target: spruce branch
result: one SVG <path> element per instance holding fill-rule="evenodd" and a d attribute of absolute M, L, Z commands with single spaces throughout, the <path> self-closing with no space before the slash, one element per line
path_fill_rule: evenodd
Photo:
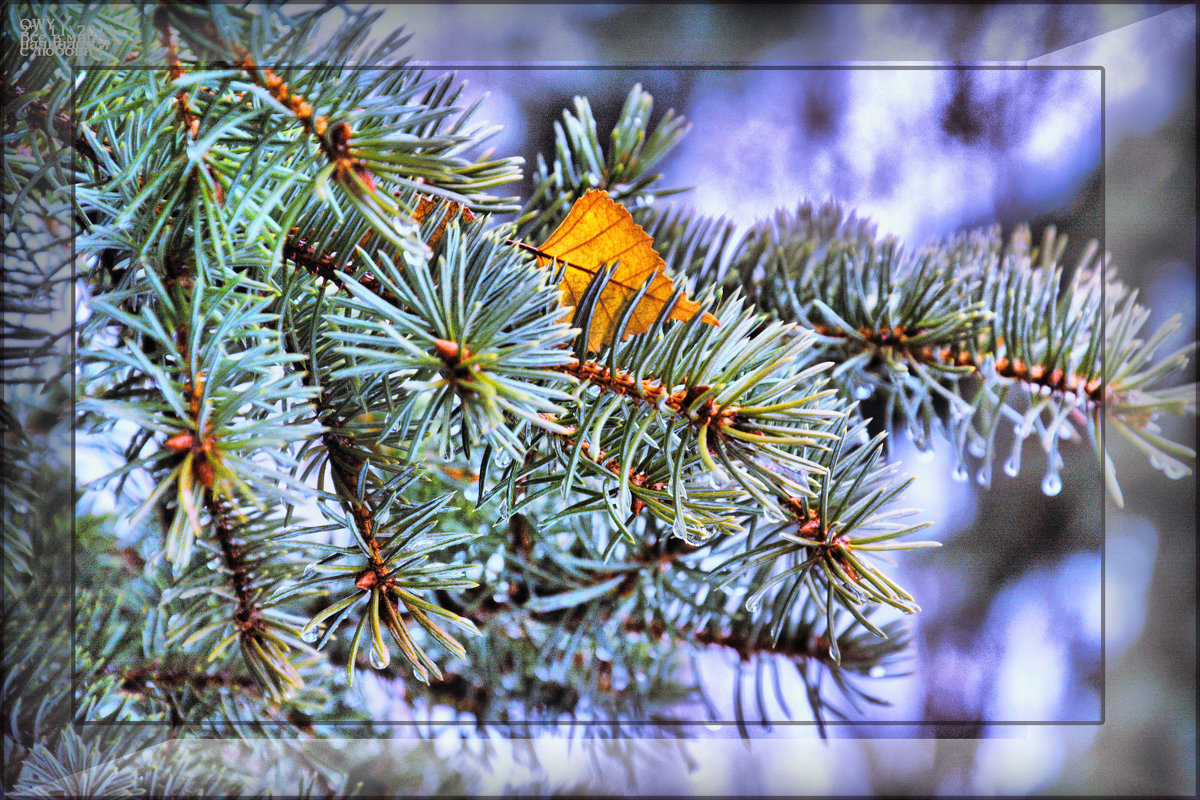
<path fill-rule="evenodd" d="M 396 502 L 394 489 L 383 497 L 379 512 L 361 502 L 351 509 L 355 519 L 344 523 L 353 535 L 353 547 L 325 546 L 330 554 L 308 568 L 306 578 L 285 590 L 285 594 L 310 589 L 324 583 L 349 585 L 351 592 L 318 610 L 301 631 L 302 637 L 322 647 L 356 606 L 360 616 L 352 638 L 346 663 L 347 679 L 352 682 L 356 656 L 365 635 L 370 635 L 370 665 L 383 670 L 390 661 L 390 651 L 383 638 L 383 629 L 387 630 L 421 682 L 442 675 L 438 664 L 412 636 L 401 614 L 407 612 L 432 639 L 459 659 L 466 653 L 461 645 L 432 619 L 437 616 L 471 633 L 479 633 L 471 621 L 420 598 L 416 592 L 475 584 L 461 577 L 462 568 L 434 562 L 423 564 L 429 553 L 464 542 L 464 534 L 432 535 L 429 527 L 444 506 L 444 500 L 411 507 Z"/>
<path fill-rule="evenodd" d="M 176 82 L 186 74 L 179 56 L 178 48 L 173 37 L 165 9 L 161 7 L 155 11 L 154 22 L 159 34 L 159 40 L 166 53 L 169 79 Z M 189 104 L 190 100 L 188 90 L 181 88 L 174 94 L 180 120 L 186 129 L 191 139 L 194 141 L 199 131 L 199 120 Z"/>
<path fill-rule="evenodd" d="M 492 129 L 476 125 L 456 76 L 428 74 L 403 62 L 403 33 L 368 42 L 373 13 L 351 10 L 319 52 L 312 43 L 328 12 L 164 3 L 151 14 L 113 14 L 132 33 L 116 52 L 156 60 L 159 71 L 81 70 L 74 118 L 52 76 L 66 62 L 35 58 L 5 98 L 4 120 L 29 120 L 31 131 L 6 135 L 6 180 L 30 218 L 16 239 L 20 254 L 35 260 L 68 240 L 52 218 L 79 213 L 87 319 L 79 331 L 82 426 L 111 442 L 124 461 L 97 486 L 117 487 L 117 520 L 139 541 L 123 561 L 111 543 L 86 578 L 125 590 L 81 618 L 85 719 L 166 721 L 179 734 L 211 715 L 210 731 L 253 737 L 280 720 L 302 730 L 321 711 L 352 722 L 378 714 L 351 691 L 363 645 L 376 674 L 407 680 L 393 696 L 419 718 L 443 704 L 511 733 L 560 719 L 614 719 L 613 736 L 641 732 L 630 720 L 680 721 L 691 699 L 713 706 L 701 676 L 686 677 L 686 657 L 710 648 L 734 660 L 734 712 L 744 735 L 753 716 L 764 722 L 771 682 L 787 714 L 780 665 L 796 669 L 817 722 L 867 713 L 861 681 L 899 672 L 910 638 L 896 616 L 917 611 L 917 601 L 888 574 L 890 551 L 934 545 L 913 540 L 919 514 L 897 506 L 908 482 L 888 459 L 888 435 L 909 431 L 924 446 L 938 429 L 986 471 L 1012 424 L 1019 442 L 1037 434 L 1057 476 L 1057 447 L 1112 423 L 1171 475 L 1187 470 L 1188 448 L 1168 442 L 1156 425 L 1196 409 L 1187 387 L 1175 386 L 1192 346 L 1160 358 L 1170 327 L 1143 339 L 1146 311 L 1093 253 L 1072 269 L 1061 264 L 1062 239 L 973 233 L 911 251 L 833 205 L 780 214 L 737 238 L 730 223 L 662 206 L 656 166 L 688 128 L 672 111 L 653 124 L 651 96 L 635 86 L 604 143 L 584 98 L 555 123 L 554 154 L 537 162 L 533 192 L 509 225 L 492 216 L 520 205 L 490 192 L 519 177 L 519 160 L 476 155 Z M 620 263 L 580 264 L 537 245 L 591 189 L 623 202 L 679 282 L 667 294 L 619 273 Z M 23 342 L 3 355 L 35 381 L 54 339 L 31 321 L 49 306 L 37 292 L 68 285 L 69 260 L 6 274 L 28 318 L 6 329 Z M 63 696 L 9 720 L 31 779 L 83 763 L 100 745 L 70 741 L 35 752 L 31 738 L 66 724 Z M 68 398 L 8 404 L 1 405 L 6 465 L 36 459 L 28 434 L 55 425 Z M 42 581 L 38 541 L 22 529 L 41 520 L 5 505 L 6 589 Z M 63 676 L 24 669 L 5 657 L 5 693 Z M 594 276 L 562 305 L 565 269 Z M 61 591 L 18 611 L 26 621 L 62 602 Z M 638 316 L 643 298 L 664 302 L 652 321 Z M 10 620 L 31 652 L 48 650 Z M 613 327 L 592 346 L 593 320 Z"/>
<path fill-rule="evenodd" d="M 295 353 L 305 332 L 314 340 L 323 333 L 331 338 L 329 348 L 312 353 L 315 379 L 320 381 L 320 396 L 313 402 L 326 432 L 321 437 L 326 460 L 343 513 L 325 512 L 351 535 L 352 547 L 324 546 L 330 553 L 308 569 L 310 576 L 283 592 L 335 592 L 338 583 L 352 585 L 352 592 L 333 603 L 316 609 L 301 633 L 304 638 L 324 648 L 342 621 L 358 607 L 359 619 L 345 662 L 348 681 L 352 683 L 358 650 L 366 631 L 372 636 L 368 659 L 374 669 L 386 669 L 392 655 L 381 634 L 386 628 L 421 682 L 442 675 L 438 664 L 412 636 L 400 614 L 409 614 L 432 639 L 454 656 L 463 657 L 463 646 L 432 619 L 438 616 L 472 633 L 478 633 L 470 621 L 420 598 L 416 591 L 475 584 L 462 578 L 461 568 L 435 564 L 420 565 L 428 553 L 464 542 L 463 534 L 444 536 L 430 533 L 430 527 L 445 507 L 445 498 L 438 498 L 420 506 L 404 505 L 400 494 L 413 479 L 402 458 L 388 457 L 378 426 L 357 424 L 343 398 L 361 392 L 361 382 L 352 372 L 332 367 L 345 365 L 336 343 L 345 340 L 345 333 L 330 337 L 333 317 L 322 315 L 319 299 L 302 314 L 303 325 L 291 327 L 288 344 Z M 459 356 L 457 345 L 438 339 L 434 349 L 444 361 Z M 318 266 L 312 274 L 330 278 L 336 286 L 347 288 L 346 273 L 329 273 Z M 358 277 L 373 287 L 380 285 L 370 269 Z M 328 370 L 317 361 L 321 352 L 333 359 Z M 293 256 L 307 257 L 303 243 L 293 246 Z M 450 233 L 448 248 L 457 246 L 456 232 Z M 358 281 L 351 281 L 351 293 L 363 291 Z M 405 313 L 406 306 L 388 305 L 398 313 Z M 412 392 L 412 400 L 421 399 L 420 393 Z"/>
<path fill-rule="evenodd" d="M 665 504 L 666 496 L 642 489 L 636 497 L 675 527 L 677 534 L 699 541 L 711 534 L 708 524 L 724 527 L 719 518 L 703 523 L 683 511 L 690 498 L 700 497 L 718 504 L 746 496 L 782 517 L 777 498 L 813 492 L 806 474 L 823 469 L 819 457 L 837 437 L 824 428 L 845 413 L 829 403 L 833 393 L 818 386 L 823 365 L 797 367 L 808 344 L 804 337 L 791 337 L 782 325 L 766 325 L 732 298 L 716 313 L 722 327 L 705 326 L 697 316 L 690 323 L 667 326 L 671 306 L 665 306 L 649 332 L 609 348 L 599 359 L 570 362 L 559 369 L 581 380 L 572 414 L 555 418 L 574 435 L 565 486 L 570 491 L 584 443 L 620 459 L 621 472 L 635 471 L 670 485 L 674 508 Z M 626 530 L 621 508 L 630 508 L 630 485 L 622 480 L 617 504 L 608 506 L 617 529 Z M 801 396 L 785 403 L 775 402 L 783 393 L 801 388 Z M 712 490 L 691 486 L 706 473 Z M 580 306 L 586 320 L 586 302 Z"/>
<path fill-rule="evenodd" d="M 1047 228 L 1040 247 L 1031 246 L 1029 229 L 1020 227 L 1006 244 L 997 230 L 969 232 L 910 252 L 893 239 L 878 239 L 873 225 L 834 205 L 801 204 L 795 213 L 783 213 L 749 230 L 731 250 L 724 225 L 666 215 L 655 220 L 693 269 L 710 264 L 724 285 L 743 289 L 758 309 L 816 332 L 820 356 L 836 363 L 832 373 L 845 395 L 877 405 L 890 432 L 907 432 L 921 450 L 930 448 L 932 432 L 941 428 L 960 452 L 956 476 L 966 477 L 968 460 L 979 460 L 978 482 L 989 485 L 1001 419 L 1013 424 L 1014 439 L 1005 473 L 1018 474 L 1023 443 L 1035 432 L 1049 463 L 1042 487 L 1051 495 L 1061 488 L 1059 441 L 1087 439 L 1099 453 L 1113 498 L 1122 502 L 1110 457 L 1098 451 L 1100 414 L 1174 476 L 1186 475 L 1191 449 L 1158 436 L 1155 416 L 1195 414 L 1192 386 L 1171 387 L 1167 382 L 1185 368 L 1191 344 L 1157 361 L 1152 353 L 1173 330 L 1172 323 L 1143 342 L 1132 337 L 1147 315 L 1090 247 L 1072 268 L 1060 263 L 1065 240 Z M 1137 363 L 1138 373 L 1117 374 L 1118 364 Z"/>
<path fill-rule="evenodd" d="M 481 439 L 519 460 L 526 451 L 519 432 L 526 424 L 561 432 L 565 429 L 545 416 L 566 412 L 560 403 L 571 396 L 554 385 L 563 381 L 551 368 L 566 362 L 570 355 L 558 346 L 572 339 L 573 332 L 547 312 L 556 294 L 539 272 L 485 231 L 480 221 L 461 233 L 456 222 L 447 227 L 438 264 L 406 263 L 403 268 L 385 255 L 375 260 L 363 252 L 368 274 L 381 285 L 374 292 L 347 274 L 339 276 L 349 294 L 331 297 L 331 304 L 344 312 L 330 317 L 339 326 L 337 352 L 350 359 L 333 373 L 340 379 L 354 379 L 384 413 L 380 443 L 403 448 L 413 461 L 433 442 L 444 458 L 459 439 L 468 447 Z M 396 302 L 383 299 L 380 289 Z"/>
<path fill-rule="evenodd" d="M 651 130 L 649 123 L 653 108 L 653 99 L 639 84 L 632 88 L 622 108 L 606 149 L 600 142 L 596 122 L 586 97 L 575 97 L 575 112 L 564 110 L 562 122 L 554 122 L 555 144 L 552 167 L 540 153 L 533 179 L 535 188 L 519 214 L 516 224 L 521 239 L 541 241 L 560 223 L 576 200 L 592 188 L 607 190 L 615 200 L 632 204 L 635 210 L 649 206 L 658 198 L 677 193 L 683 190 L 653 188 L 661 176 L 650 171 L 686 134 L 691 125 L 669 109 Z"/>
<path fill-rule="evenodd" d="M 122 691 L 138 694 L 153 686 L 166 690 L 185 688 L 194 691 L 202 691 L 212 688 L 234 688 L 238 690 L 253 693 L 257 691 L 258 685 L 250 676 L 221 672 L 206 672 L 199 670 L 176 667 L 167 667 L 157 662 L 148 662 L 120 674 L 119 681 Z"/>
<path fill-rule="evenodd" d="M 133 464 L 158 464 L 158 485 L 132 517 L 139 518 L 170 492 L 176 497 L 165 550 L 177 578 L 185 577 L 197 537 L 212 536 L 229 583 L 228 594 L 235 610 L 223 613 L 210 604 L 199 604 L 177 624 L 174 640 L 193 629 L 187 645 L 230 625 L 234 631 L 219 635 L 208 657 L 215 660 L 236 640 L 245 664 L 273 698 L 281 698 L 300 685 L 300 677 L 286 655 L 298 643 L 293 621 L 284 611 L 261 605 L 248 554 L 254 542 L 237 541 L 237 536 L 254 530 L 246 510 L 229 508 L 236 495 L 260 503 L 261 496 L 277 496 L 288 480 L 282 473 L 272 474 L 257 457 L 270 444 L 283 442 L 281 423 L 297 422 L 296 412 L 262 400 L 263 396 L 287 384 L 269 373 L 275 366 L 262 358 L 274 349 L 264 302 L 250 294 L 233 292 L 233 283 L 212 291 L 203 272 L 193 269 L 180 251 L 168 250 L 161 255 L 161 277 L 151 269 L 140 269 L 141 287 L 94 299 L 94 304 L 141 343 L 140 351 L 95 351 L 92 380 L 102 387 L 110 377 L 140 373 L 152 379 L 159 395 L 152 404 L 97 398 L 81 405 L 93 414 L 113 413 L 142 423 L 166 436 L 158 453 Z M 120 306 L 136 294 L 141 294 L 140 313 L 135 316 Z M 268 573 L 287 570 L 287 559 L 270 562 Z M 303 388 L 290 387 L 292 399 L 304 398 Z M 271 460 L 286 463 L 285 449 Z"/>
<path fill-rule="evenodd" d="M 781 407 L 769 405 L 752 405 L 745 407 L 728 403 L 729 410 L 726 416 L 721 416 L 716 413 L 718 409 L 715 399 L 712 405 L 701 408 L 701 413 L 694 418 L 698 428 L 704 429 L 712 423 L 718 430 L 717 435 L 722 437 L 727 428 L 734 433 L 731 438 L 737 438 L 737 433 L 752 436 L 756 444 L 761 444 L 762 440 L 774 433 L 776 441 L 770 443 L 776 445 L 779 453 L 796 459 L 795 454 L 782 449 L 783 446 L 813 445 L 816 439 L 837 440 L 837 435 L 823 431 L 778 427 L 765 434 L 763 421 L 767 420 L 776 424 L 792 422 L 805 417 L 794 410 L 798 404 Z M 613 394 L 638 398 L 648 406 L 664 411 L 673 406 L 676 413 L 685 411 L 683 400 L 688 400 L 687 406 L 694 406 L 698 400 L 709 399 L 699 397 L 712 387 L 706 386 L 703 391 L 692 391 L 685 385 L 675 393 L 661 390 L 661 386 L 651 391 L 638 392 L 632 379 L 620 372 L 591 365 L 587 376 Z M 513 509 L 520 507 L 515 501 L 517 487 L 530 487 L 540 484 L 549 489 L 556 482 L 553 476 L 537 476 L 536 471 L 550 463 L 546 458 L 535 458 L 532 462 L 527 458 L 521 460 L 522 469 L 513 469 L 511 465 L 517 464 L 516 459 L 509 463 L 508 480 L 510 504 Z M 622 485 L 620 491 L 625 494 L 624 501 L 614 505 L 607 496 L 604 501 L 612 508 L 639 508 L 628 495 L 627 482 L 621 480 L 621 476 L 645 476 L 649 473 L 640 465 L 627 464 L 622 468 L 612 468 L 614 460 L 609 457 L 607 465 L 592 458 L 585 458 L 584 463 L 590 464 L 609 478 L 615 477 Z M 551 441 L 573 445 L 575 454 L 572 458 L 577 463 L 587 444 L 587 453 L 591 453 L 591 444 L 574 435 L 578 426 L 572 426 L 562 430 L 552 430 L 547 433 Z M 665 320 L 665 313 L 660 318 L 659 329 L 648 333 L 645 338 L 659 343 L 663 350 L 678 357 L 680 349 L 678 340 L 671 343 L 676 346 L 664 345 L 661 328 Z M 443 339 L 435 341 L 435 349 L 444 360 L 456 358 L 461 352 L 455 343 Z M 817 418 L 823 424 L 842 415 L 844 412 L 829 410 L 809 414 L 807 419 Z M 793 498 L 796 493 L 812 492 L 807 486 L 802 488 L 793 481 L 788 491 L 781 493 L 783 497 Z M 386 307 L 396 303 L 376 302 L 376 311 L 380 314 L 394 314 L 394 310 Z M 351 291 L 368 302 L 371 296 L 379 297 L 380 291 L 358 293 Z M 628 452 L 628 433 L 637 428 L 629 424 L 621 426 L 626 438 L 625 448 Z M 568 373 L 581 367 L 578 359 L 572 364 L 568 364 L 562 369 Z M 798 462 L 809 468 L 821 469 L 820 465 L 812 460 Z M 546 493 L 540 489 L 529 495 L 522 503 L 536 498 Z M 586 508 L 577 504 L 568 508 L 567 513 L 578 513 Z M 733 420 L 743 423 L 754 417 L 759 418 L 753 426 L 747 424 L 735 426 Z M 811 378 L 820 368 L 812 372 L 795 378 L 795 382 Z M 624 514 L 614 514 L 618 526 L 625 525 Z M 556 414 L 552 421 L 561 424 L 569 419 Z M 832 395 L 831 391 L 823 394 L 816 392 L 816 400 Z M 607 455 L 609 448 L 603 444 L 597 450 Z M 647 503 L 647 498 L 638 495 L 637 501 L 643 504 Z M 355 351 L 342 347 L 343 352 L 351 353 Z M 777 386 L 775 394 L 782 394 L 782 389 Z M 749 385 L 750 381 L 743 381 L 742 389 Z M 597 282 L 602 282 L 605 276 L 597 276 Z M 587 318 L 585 300 L 583 319 Z M 779 419 L 770 418 L 773 411 Z M 762 375 L 751 373 L 755 377 L 761 379 Z M 752 351 L 757 348 L 751 346 L 745 349 Z M 748 330 L 753 324 L 748 324 L 743 327 Z M 685 413 L 685 417 L 691 413 L 690 407 Z M 407 307 L 411 304 L 406 301 L 402 304 Z M 602 582 L 591 587 L 604 586 Z M 675 332 L 683 330 L 681 325 Z M 736 334 L 730 334 L 731 338 L 736 338 Z M 646 344 L 635 340 L 635 344 Z M 595 297 L 597 293 L 593 292 L 590 296 Z M 371 270 L 374 275 L 379 270 Z M 739 369 L 745 364 L 738 364 Z M 768 470 L 761 470 L 764 475 Z M 677 468 L 674 473 L 680 474 Z M 745 329 L 740 334 L 745 335 Z M 768 400 L 773 395 L 767 395 Z M 547 419 L 543 413 L 542 419 Z M 592 587 L 585 590 L 592 591 Z"/>

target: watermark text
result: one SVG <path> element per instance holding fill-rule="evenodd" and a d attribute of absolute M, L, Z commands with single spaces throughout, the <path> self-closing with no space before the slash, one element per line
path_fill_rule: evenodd
<path fill-rule="evenodd" d="M 69 57 L 76 55 L 98 57 L 108 49 L 110 41 L 97 31 L 91 30 L 82 25 L 75 27 L 45 19 L 21 19 L 20 24 L 20 53 L 24 56 L 42 56 L 53 55 Z"/>

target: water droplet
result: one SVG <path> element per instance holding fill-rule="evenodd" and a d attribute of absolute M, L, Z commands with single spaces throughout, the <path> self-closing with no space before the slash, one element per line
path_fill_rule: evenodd
<path fill-rule="evenodd" d="M 386 650 L 380 651 L 372 647 L 369 656 L 369 663 L 373 668 L 381 670 L 387 667 L 390 661 L 390 653 Z"/>
<path fill-rule="evenodd" d="M 992 473 L 991 464 L 987 463 L 978 470 L 976 476 L 976 481 L 979 486 L 986 488 L 990 486 Z"/>
<path fill-rule="evenodd" d="M 919 445 L 916 455 L 916 460 L 921 463 L 929 463 L 933 461 L 936 456 L 932 447 L 920 447 Z"/>
<path fill-rule="evenodd" d="M 643 207 L 648 207 L 654 204 L 656 198 L 652 195 L 639 195 L 635 202 L 635 206 L 640 208 Z"/>
<path fill-rule="evenodd" d="M 673 521 L 672 526 L 673 532 L 676 537 L 687 540 L 690 534 L 682 518 L 676 517 Z"/>
<path fill-rule="evenodd" d="M 879 678 L 884 676 L 886 672 L 885 668 L 880 665 L 875 665 L 870 668 L 868 672 L 869 676 L 873 678 Z"/>
<path fill-rule="evenodd" d="M 1150 454 L 1149 461 L 1152 467 L 1159 470 L 1165 470 L 1166 464 L 1162 457 L 1158 453 Z"/>
<path fill-rule="evenodd" d="M 953 479 L 959 482 L 964 482 L 968 480 L 969 474 L 965 465 L 960 462 L 955 467 L 952 474 Z"/>
<path fill-rule="evenodd" d="M 1062 486 L 1062 482 L 1060 476 L 1055 472 L 1049 472 L 1044 476 L 1041 487 L 1043 492 L 1048 496 L 1055 496 L 1060 493 Z"/>
<path fill-rule="evenodd" d="M 1006 474 L 1010 477 L 1015 477 L 1020 473 L 1021 460 L 1023 445 L 1023 440 L 1019 438 L 1013 441 L 1009 459 L 1005 463 L 1003 468 Z"/>
<path fill-rule="evenodd" d="M 322 626 L 309 623 L 301 630 L 301 639 L 308 643 L 314 643 L 319 639 L 322 632 Z"/>
<path fill-rule="evenodd" d="M 869 399 L 873 393 L 873 386 L 866 384 L 858 384 L 853 389 L 853 394 L 856 399 L 861 400 Z"/>
<path fill-rule="evenodd" d="M 745 604 L 745 608 L 752 613 L 757 611 L 760 607 L 763 594 L 763 591 L 756 591 L 748 598 Z"/>
<path fill-rule="evenodd" d="M 1023 420 L 1013 427 L 1013 434 L 1020 439 L 1025 439 L 1032 433 L 1032 426 L 1028 420 Z"/>
<path fill-rule="evenodd" d="M 706 729 L 713 732 L 718 732 L 722 729 L 721 725 L 713 723 L 709 723 L 705 725 Z"/>
<path fill-rule="evenodd" d="M 595 187 L 600 185 L 601 179 L 599 175 L 594 172 L 588 172 L 583 177 L 583 182 L 588 185 Z"/>
<path fill-rule="evenodd" d="M 981 458 L 985 456 L 987 452 L 986 442 L 981 438 L 972 437 L 968 444 L 968 450 L 970 454 L 976 457 Z"/>
<path fill-rule="evenodd" d="M 1179 461 L 1172 460 L 1163 467 L 1163 471 L 1166 476 L 1174 481 L 1182 478 L 1191 472 L 1188 467 Z"/>

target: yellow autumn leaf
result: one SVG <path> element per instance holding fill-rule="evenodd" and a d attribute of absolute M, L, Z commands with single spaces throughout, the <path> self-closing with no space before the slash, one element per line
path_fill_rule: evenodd
<path fill-rule="evenodd" d="M 654 249 L 652 237 L 636 224 L 626 208 L 612 199 L 605 191 L 592 189 L 576 201 L 562 223 L 540 247 L 524 246 L 537 255 L 538 264 L 543 268 L 566 265 L 559 289 L 562 307 L 576 308 L 591 278 L 606 266 L 619 260 L 619 267 L 599 297 L 588 333 L 588 350 L 595 351 L 613 340 L 624 307 L 653 274 L 653 281 L 634 311 L 621 340 L 648 331 L 676 289 L 663 259 Z M 700 310 L 700 304 L 682 295 L 671 312 L 670 319 L 688 321 Z M 715 317 L 705 311 L 701 319 L 708 324 L 720 325 Z"/>

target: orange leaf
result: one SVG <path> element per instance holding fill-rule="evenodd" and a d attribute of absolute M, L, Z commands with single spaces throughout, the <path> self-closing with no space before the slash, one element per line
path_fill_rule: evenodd
<path fill-rule="evenodd" d="M 426 243 L 431 249 L 435 248 L 443 236 L 448 223 L 457 215 L 461 215 L 463 222 L 471 222 L 477 217 L 461 203 L 454 201 L 450 201 L 446 209 Z M 422 195 L 417 195 L 417 206 L 412 215 L 413 220 L 418 224 L 422 223 L 434 210 L 439 205 L 439 201 Z"/>
<path fill-rule="evenodd" d="M 627 209 L 613 200 L 605 191 L 592 189 L 575 202 L 564 221 L 539 248 L 525 247 L 537 255 L 539 267 L 566 264 L 560 288 L 560 302 L 563 307 L 576 308 L 591 278 L 607 265 L 620 260 L 620 265 L 600 296 L 588 332 L 588 350 L 593 351 L 612 342 L 624 307 L 652 275 L 654 281 L 637 305 L 621 339 L 648 331 L 676 289 L 663 259 L 653 248 L 653 238 L 635 223 Z M 682 322 L 691 319 L 700 309 L 700 305 L 682 294 L 669 316 Z M 701 319 L 708 324 L 720 325 L 715 317 L 705 311 Z"/>

